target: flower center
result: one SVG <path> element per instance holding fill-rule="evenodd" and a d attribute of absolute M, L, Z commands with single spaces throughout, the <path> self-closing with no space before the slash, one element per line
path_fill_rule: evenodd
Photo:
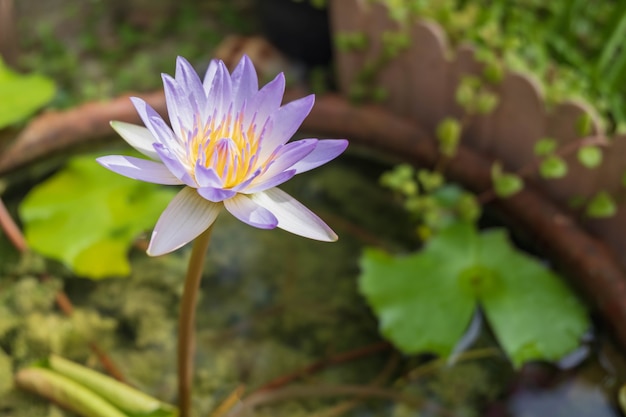
<path fill-rule="evenodd" d="M 188 147 L 187 151 L 189 166 L 193 167 L 192 171 L 198 163 L 206 168 L 212 168 L 221 179 L 223 188 L 230 188 L 246 180 L 255 169 L 259 143 L 255 125 L 252 121 L 246 130 L 243 125 L 243 111 L 234 118 L 230 109 L 218 123 L 215 113 L 208 123 L 202 123 L 197 119 L 195 130 L 189 134 Z"/>

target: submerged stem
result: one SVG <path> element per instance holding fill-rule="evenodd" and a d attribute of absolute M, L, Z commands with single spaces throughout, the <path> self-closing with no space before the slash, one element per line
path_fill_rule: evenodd
<path fill-rule="evenodd" d="M 180 308 L 178 342 L 178 377 L 179 417 L 189 417 L 191 413 L 191 390 L 193 374 L 193 359 L 195 351 L 195 314 L 198 292 L 200 285 L 205 255 L 210 241 L 212 227 L 210 227 L 194 240 L 191 257 L 189 261 Z"/>
<path fill-rule="evenodd" d="M 24 236 L 15 222 L 12 218 L 5 205 L 1 198 L 0 200 L 0 230 L 3 230 L 8 238 L 17 250 L 22 253 L 26 252 L 29 249 Z"/>

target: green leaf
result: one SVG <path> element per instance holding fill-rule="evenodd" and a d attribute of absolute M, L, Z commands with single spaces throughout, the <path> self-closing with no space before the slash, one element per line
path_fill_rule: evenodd
<path fill-rule="evenodd" d="M 556 179 L 564 177 L 568 171 L 567 163 L 560 157 L 555 155 L 550 155 L 543 160 L 540 165 L 539 170 L 541 176 L 546 179 Z"/>
<path fill-rule="evenodd" d="M 582 336 L 589 327 L 589 322 L 584 308 L 571 291 L 564 285 L 557 275 L 533 258 L 511 246 L 504 230 L 496 230 L 483 233 L 480 240 L 481 264 L 498 276 L 498 287 L 494 290 L 480 298 L 488 319 L 501 345 L 516 367 L 530 360 L 557 360 L 577 347 Z"/>
<path fill-rule="evenodd" d="M 435 171 L 431 171 L 424 169 L 420 169 L 417 173 L 417 178 L 421 186 L 424 188 L 425 192 L 430 193 L 434 191 L 444 185 L 445 179 L 441 173 Z"/>
<path fill-rule="evenodd" d="M 451 117 L 447 117 L 437 124 L 436 135 L 438 140 L 441 153 L 446 156 L 451 157 L 455 155 L 461 135 L 461 131 L 462 131 L 460 122 L 456 119 Z"/>
<path fill-rule="evenodd" d="M 55 86 L 53 82 L 47 78 L 43 76 L 35 74 L 27 75 L 21 75 L 9 69 L 0 58 L 0 95 L 2 102 L 0 109 L 0 128 L 8 126 L 25 119 L 46 103 L 51 100 L 55 92 Z"/>
<path fill-rule="evenodd" d="M 502 172 L 502 168 L 501 165 L 496 163 L 492 166 L 492 170 L 491 172 L 494 189 L 497 196 L 501 198 L 506 198 L 512 196 L 522 190 L 524 184 L 522 178 L 515 174 Z"/>
<path fill-rule="evenodd" d="M 589 217 L 596 218 L 605 218 L 610 217 L 616 214 L 617 210 L 617 206 L 612 197 L 605 191 L 601 191 L 596 194 L 588 204 L 586 209 L 586 213 Z"/>
<path fill-rule="evenodd" d="M 95 160 L 95 156 L 85 156 L 71 160 L 65 168 L 34 188 L 26 197 L 20 207 L 20 215 L 25 226 L 26 239 L 34 250 L 44 255 L 62 262 L 74 270 L 76 274 L 95 279 L 112 276 L 128 275 L 130 271 L 126 253 L 138 234 L 153 227 L 160 214 L 174 195 L 173 190 L 126 178 L 101 167 Z"/>
<path fill-rule="evenodd" d="M 584 137 L 588 136 L 592 133 L 593 125 L 593 119 L 589 113 L 585 113 L 580 115 L 576 121 L 575 127 L 576 131 L 579 136 Z"/>
<path fill-rule="evenodd" d="M 475 247 L 475 235 L 464 228 L 450 228 L 431 239 L 422 257 L 420 253 L 401 258 L 395 258 L 380 251 L 372 249 L 366 250 L 360 262 L 362 271 L 359 283 L 360 292 L 366 297 L 378 316 L 382 333 L 400 349 L 407 353 L 430 352 L 446 356 L 451 353 L 453 347 L 463 334 L 470 321 L 476 303 L 472 294 L 459 291 L 458 276 L 465 266 L 466 258 L 472 258 Z M 464 254 L 462 256 L 449 256 L 451 251 Z"/>
<path fill-rule="evenodd" d="M 478 94 L 476 98 L 476 109 L 477 113 L 484 115 L 490 114 L 497 106 L 499 103 L 499 96 L 493 93 L 485 91 Z"/>
<path fill-rule="evenodd" d="M 600 165 L 602 161 L 603 157 L 602 151 L 596 146 L 582 146 L 578 151 L 577 156 L 580 163 L 584 166 L 591 169 L 596 167 Z"/>
<path fill-rule="evenodd" d="M 556 150 L 557 144 L 556 140 L 549 138 L 542 138 L 535 143 L 533 150 L 535 155 L 538 156 L 543 157 L 547 156 L 551 154 Z"/>
<path fill-rule="evenodd" d="M 580 338 L 590 325 L 584 308 L 557 276 L 538 261 L 514 248 L 502 230 L 487 231 L 479 235 L 469 223 L 456 223 L 432 237 L 422 251 L 403 257 L 393 257 L 377 250 L 367 250 L 361 260 L 360 290 L 379 318 L 382 333 L 405 353 L 432 352 L 447 356 L 464 332 L 477 303 L 481 303 L 499 341 L 512 362 L 517 366 L 529 360 L 556 360 L 576 348 Z"/>

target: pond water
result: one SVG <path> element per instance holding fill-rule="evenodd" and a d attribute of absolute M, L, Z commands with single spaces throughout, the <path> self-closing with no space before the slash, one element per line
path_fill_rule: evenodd
<path fill-rule="evenodd" d="M 279 402 L 259 407 L 245 416 L 479 416 L 503 417 L 564 416 L 620 416 L 615 405 L 616 391 L 625 374 L 624 359 L 604 335 L 590 341 L 590 355 L 579 365 L 563 372 L 553 365 L 531 364 L 516 373 L 497 349 L 488 329 L 484 329 L 466 356 L 455 365 L 436 365 L 428 355 L 405 357 L 382 343 L 375 319 L 357 290 L 358 260 L 364 246 L 378 246 L 398 253 L 415 247 L 414 226 L 389 193 L 378 186 L 378 175 L 388 166 L 375 160 L 352 154 L 317 170 L 297 177 L 283 187 L 326 220 L 341 238 L 333 244 L 311 241 L 279 230 L 265 231 L 248 227 L 225 213 L 218 218 L 206 263 L 197 318 L 198 344 L 194 401 L 199 416 L 205 416 L 242 383 L 251 392 L 280 377 L 321 360 L 333 358 L 318 369 L 292 382 L 309 390 L 307 399 L 298 399 L 295 391 Z M 133 272 L 130 278 L 94 282 L 73 277 L 60 265 L 46 264 L 52 279 L 37 285 L 37 260 L 17 268 L 5 265 L 15 258 L 3 240 L 0 297 L 0 352 L 10 355 L 10 367 L 22 366 L 52 350 L 99 368 L 87 342 L 97 340 L 130 383 L 165 401 L 175 402 L 176 317 L 189 248 L 164 257 L 148 258 L 141 249 L 132 250 Z M 4 389 L 0 382 L 0 416 L 68 415 L 28 395 Z M 354 402 L 339 394 L 330 399 L 324 387 L 367 385 L 403 395 L 411 402 L 370 397 Z M 53 304 L 53 294 L 62 285 L 77 309 L 72 319 L 64 318 Z M 370 354 L 356 355 L 353 360 L 337 360 L 342 353 L 370 349 Z M 20 325 L 7 332 L 2 331 L 17 319 Z M 473 358 L 471 352 L 488 352 Z M 0 380 L 3 363 L 0 354 Z"/>

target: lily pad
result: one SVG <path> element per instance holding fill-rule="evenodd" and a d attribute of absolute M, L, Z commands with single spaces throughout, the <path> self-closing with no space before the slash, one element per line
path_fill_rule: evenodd
<path fill-rule="evenodd" d="M 55 85 L 51 80 L 41 75 L 36 74 L 22 75 L 10 70 L 0 58 L 0 95 L 2 103 L 0 106 L 0 129 L 20 121 L 29 116 L 46 103 L 51 100 L 55 92 Z"/>
<path fill-rule="evenodd" d="M 27 242 L 37 252 L 64 263 L 80 276 L 97 279 L 106 277 L 128 275 L 130 271 L 127 253 L 132 243 L 140 233 L 153 227 L 160 214 L 174 195 L 174 190 L 126 178 L 103 168 L 95 160 L 95 156 L 86 156 L 72 159 L 65 168 L 34 188 L 26 197 L 20 207 L 20 215 L 24 223 Z"/>
<path fill-rule="evenodd" d="M 584 307 L 555 274 L 537 260 L 521 252 L 512 246 L 503 230 L 491 230 L 478 234 L 471 224 L 458 223 L 442 231 L 430 240 L 422 251 L 403 257 L 393 257 L 378 250 L 367 250 L 361 260 L 360 289 L 378 316 L 382 333 L 405 353 L 431 352 L 447 357 L 463 334 L 479 302 L 502 347 L 516 367 L 529 360 L 557 360 L 576 348 L 582 335 L 589 327 L 589 321 Z"/>

